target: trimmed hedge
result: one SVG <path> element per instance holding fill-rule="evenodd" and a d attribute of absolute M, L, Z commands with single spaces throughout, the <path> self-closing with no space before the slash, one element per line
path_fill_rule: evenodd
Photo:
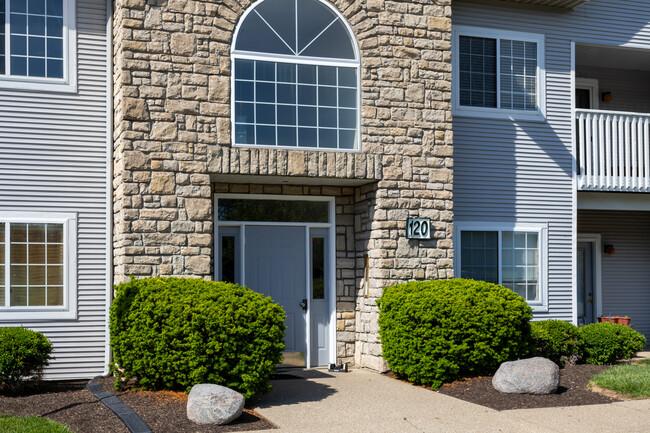
<path fill-rule="evenodd" d="M 379 319 L 380 333 L 384 357 L 395 374 L 413 383 L 429 385 L 434 388 L 464 376 L 494 373 L 502 362 L 522 357 L 530 352 L 530 323 L 532 310 L 521 297 L 505 287 L 480 281 L 460 279 L 419 282 L 412 282 L 386 288 L 378 303 L 380 311 Z"/>
<path fill-rule="evenodd" d="M 571 323 L 559 320 L 545 320 L 531 323 L 531 334 L 534 347 L 534 355 L 544 357 L 550 359 L 559 365 L 563 365 L 568 360 L 578 358 L 582 348 L 582 340 L 579 328 Z"/>
<path fill-rule="evenodd" d="M 607 322 L 590 324 L 579 328 L 584 344 L 582 355 L 586 363 L 602 365 L 607 364 L 612 364 L 619 360 L 631 357 L 637 352 L 644 348 L 646 340 L 643 335 L 629 327 L 618 324 Z"/>
<path fill-rule="evenodd" d="M 41 333 L 28 329 L 20 327 L 2 327 L 0 330 L 0 385 L 3 385 L 12 387 L 20 384 L 23 380 L 35 377 L 37 378 L 41 375 L 43 368 L 49 365 L 49 360 L 54 359 L 51 355 L 53 349 L 50 341 Z"/>
<path fill-rule="evenodd" d="M 154 390 L 165 389 L 188 390 L 194 385 L 200 383 L 215 383 L 232 388 L 242 393 L 245 398 L 270 390 L 269 378 L 282 358 L 285 314 L 281 307 L 269 298 L 246 288 L 233 284 L 195 279 L 171 278 L 149 278 L 134 280 L 116 286 L 116 297 L 110 311 L 110 331 L 114 360 L 111 364 L 111 371 L 119 378 L 135 378 L 141 388 Z"/>

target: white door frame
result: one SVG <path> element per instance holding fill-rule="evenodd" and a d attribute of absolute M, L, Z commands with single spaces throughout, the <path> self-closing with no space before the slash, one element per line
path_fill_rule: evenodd
<path fill-rule="evenodd" d="M 245 259 L 244 255 L 245 235 L 245 226 L 255 225 L 270 226 L 285 226 L 304 227 L 306 235 L 306 253 L 309 254 L 310 228 L 328 228 L 329 246 L 329 287 L 327 288 L 329 313 L 329 363 L 336 363 L 336 250 L 335 197 L 327 196 L 305 196 L 262 194 L 233 194 L 223 193 L 214 195 L 214 236 L 213 243 L 215 260 L 213 270 L 215 278 L 220 274 L 218 255 L 219 237 L 219 227 L 240 227 L 240 276 L 241 285 L 245 286 Z M 307 201 L 328 202 L 328 223 L 274 222 L 218 221 L 218 199 L 231 199 L 258 200 Z M 306 368 L 312 367 L 311 358 L 311 322 L 310 309 L 308 308 L 306 314 Z M 306 270 L 305 299 L 311 299 L 309 280 L 311 261 L 306 259 Z"/>
<path fill-rule="evenodd" d="M 575 89 L 585 89 L 590 91 L 591 103 L 591 108 L 589 109 L 598 110 L 599 108 L 599 85 L 597 79 L 585 78 L 575 77 Z"/>
<path fill-rule="evenodd" d="M 595 307 L 595 318 L 602 316 L 602 251 L 603 253 L 602 245 L 601 234 L 582 233 L 578 233 L 577 236 L 576 250 L 577 248 L 577 243 L 590 243 L 593 245 L 592 264 L 594 289 Z M 576 311 L 576 318 L 577 316 L 577 299 L 578 295 L 577 278 L 573 291 L 575 299 Z M 577 253 L 576 255 L 576 263 L 573 263 L 577 273 Z"/>

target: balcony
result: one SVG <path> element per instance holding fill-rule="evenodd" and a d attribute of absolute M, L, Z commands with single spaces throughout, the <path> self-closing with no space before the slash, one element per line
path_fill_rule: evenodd
<path fill-rule="evenodd" d="M 650 192 L 650 114 L 644 113 L 618 112 L 597 110 L 575 109 L 576 124 L 577 150 L 576 154 L 577 164 L 577 187 L 579 191 L 593 191 Z"/>

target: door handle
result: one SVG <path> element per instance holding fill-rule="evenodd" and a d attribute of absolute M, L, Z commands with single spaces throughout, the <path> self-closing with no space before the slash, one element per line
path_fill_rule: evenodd
<path fill-rule="evenodd" d="M 307 299 L 302 299 L 301 303 L 300 304 L 300 308 L 301 306 L 302 310 L 304 310 L 306 311 L 308 306 L 307 301 Z"/>

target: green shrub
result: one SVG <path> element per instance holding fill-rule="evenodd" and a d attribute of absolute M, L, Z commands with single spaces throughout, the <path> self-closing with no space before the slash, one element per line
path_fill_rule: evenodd
<path fill-rule="evenodd" d="M 567 361 L 571 361 L 578 357 L 581 350 L 582 343 L 581 334 L 578 327 L 570 323 L 559 320 L 546 320 L 531 323 L 531 332 L 535 355 L 544 357 L 550 359 L 560 365 L 562 365 Z"/>
<path fill-rule="evenodd" d="M 531 309 L 521 297 L 505 287 L 480 281 L 460 279 L 420 282 L 412 282 L 386 288 L 378 303 L 380 311 L 379 319 L 380 333 L 384 357 L 395 374 L 413 383 L 430 385 L 434 388 L 463 376 L 494 373 L 501 362 L 522 357 L 530 352 L 530 329 Z"/>
<path fill-rule="evenodd" d="M 643 335 L 629 327 L 608 322 L 590 324 L 579 328 L 584 342 L 584 346 L 582 355 L 586 363 L 602 365 L 605 364 L 612 364 L 619 360 L 631 357 L 637 352 L 643 349 L 646 340 Z"/>
<path fill-rule="evenodd" d="M 130 281 L 116 286 L 116 297 L 110 312 L 110 333 L 114 359 L 110 369 L 119 378 L 135 378 L 143 389 L 172 389 L 188 391 L 193 385 L 200 383 L 213 383 L 233 388 L 247 397 L 270 390 L 269 379 L 281 357 L 284 346 L 284 310 L 269 298 L 238 285 L 197 279 L 169 278 L 149 278 Z"/>
<path fill-rule="evenodd" d="M 54 359 L 51 355 L 53 348 L 49 340 L 41 333 L 20 327 L 2 327 L 0 330 L 0 384 L 12 387 L 18 385 L 25 379 L 36 377 L 40 377 L 43 368 L 49 364 L 49 360 Z"/>

